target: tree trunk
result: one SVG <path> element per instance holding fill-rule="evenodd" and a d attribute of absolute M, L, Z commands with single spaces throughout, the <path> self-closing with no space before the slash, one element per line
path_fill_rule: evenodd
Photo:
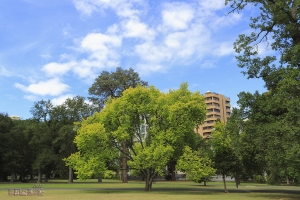
<path fill-rule="evenodd" d="M 48 174 L 45 174 L 45 178 L 44 182 L 48 183 L 46 182 L 48 182 L 48 177 L 49 179 Z"/>
<path fill-rule="evenodd" d="M 171 179 L 172 181 L 176 181 L 175 172 L 175 168 L 176 162 L 175 161 L 171 161 L 170 166 L 171 164 L 170 168 L 171 166 L 171 174 L 172 178 Z"/>
<path fill-rule="evenodd" d="M 287 176 L 287 185 L 290 185 L 289 178 Z"/>
<path fill-rule="evenodd" d="M 10 183 L 14 183 L 15 175 L 14 170 L 11 175 Z"/>
<path fill-rule="evenodd" d="M 38 178 L 37 183 L 42 183 L 42 174 L 40 169 L 38 169 Z"/>
<path fill-rule="evenodd" d="M 149 169 L 147 169 L 146 176 L 145 191 L 152 191 L 152 184 L 153 178 L 151 176 L 151 170 Z"/>
<path fill-rule="evenodd" d="M 69 174 L 68 183 L 73 183 L 73 170 L 70 166 L 69 168 Z"/>
<path fill-rule="evenodd" d="M 228 193 L 226 185 L 225 176 L 225 174 L 222 174 L 223 183 L 224 185 L 224 189 L 225 193 Z"/>
<path fill-rule="evenodd" d="M 204 180 L 204 186 L 206 186 L 206 180 Z"/>
<path fill-rule="evenodd" d="M 122 183 L 128 183 L 127 174 L 127 158 L 125 154 L 123 154 L 122 159 L 122 168 L 121 175 Z M 126 152 L 126 147 L 124 142 L 122 145 L 123 152 Z"/>
<path fill-rule="evenodd" d="M 153 181 L 157 174 L 157 172 L 153 173 L 151 173 L 152 171 L 152 169 L 150 168 L 146 170 L 146 174 L 145 179 L 146 177 L 145 187 L 145 191 L 152 191 L 152 185 Z"/>
<path fill-rule="evenodd" d="M 98 179 L 98 183 L 102 183 L 102 176 L 99 176 Z"/>

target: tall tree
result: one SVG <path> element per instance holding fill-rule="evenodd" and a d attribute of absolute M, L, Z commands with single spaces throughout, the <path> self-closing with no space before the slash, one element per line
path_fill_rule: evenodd
<path fill-rule="evenodd" d="M 131 68 L 127 70 L 123 70 L 122 68 L 118 67 L 115 72 L 104 71 L 98 76 L 93 84 L 89 89 L 89 93 L 92 97 L 88 97 L 90 101 L 92 101 L 96 109 L 99 111 L 104 107 L 105 101 L 109 98 L 117 98 L 121 96 L 123 91 L 131 87 L 134 88 L 139 85 L 143 86 L 147 86 L 149 84 L 146 82 L 141 80 L 138 73 Z M 122 158 L 122 169 L 121 178 L 124 183 L 128 182 L 127 181 L 127 161 L 125 155 Z M 124 143 L 122 147 L 126 148 Z"/>
<path fill-rule="evenodd" d="M 146 86 L 148 85 L 148 83 L 144 81 L 141 80 L 138 73 L 136 72 L 131 68 L 123 70 L 121 67 L 117 67 L 115 72 L 113 72 L 103 71 L 95 80 L 95 81 L 89 89 L 88 91 L 91 96 L 87 98 L 91 101 L 92 101 L 95 106 L 100 110 L 102 109 L 104 105 L 106 100 L 110 97 L 112 98 L 116 98 L 121 96 L 123 91 L 131 87 L 135 87 L 139 85 Z"/>
<path fill-rule="evenodd" d="M 298 148 L 299 143 L 294 141 L 299 141 L 299 123 L 300 117 L 297 113 L 299 112 L 299 100 L 300 94 L 299 90 L 300 84 L 300 0 L 279 0 L 275 1 L 271 0 L 262 1 L 258 0 L 225 0 L 226 4 L 230 4 L 232 8 L 232 12 L 240 11 L 249 5 L 259 7 L 258 15 L 251 17 L 250 27 L 254 30 L 250 35 L 241 34 L 234 44 L 235 51 L 239 54 L 237 57 L 239 67 L 244 68 L 244 74 L 251 78 L 262 78 L 268 91 L 267 93 L 261 94 L 257 92 L 253 94 L 245 93 L 239 94 L 243 112 L 249 116 L 244 137 L 249 139 L 253 136 L 258 136 L 252 138 L 259 138 L 256 142 L 258 150 L 264 152 L 258 160 L 264 160 L 266 169 L 272 176 L 275 182 L 279 182 L 282 176 L 289 176 L 298 174 L 297 169 L 292 167 L 298 162 L 298 158 L 290 160 L 291 153 L 298 155 L 293 149 Z M 271 47 L 272 51 L 267 54 L 260 54 L 260 49 L 265 45 Z M 274 159 L 275 155 L 281 157 L 278 159 Z"/>
<path fill-rule="evenodd" d="M 229 133 L 226 129 L 226 125 L 220 121 L 216 121 L 218 122 L 214 125 L 214 130 L 212 133 L 211 142 L 213 150 L 213 155 L 214 167 L 216 170 L 217 174 L 221 174 L 222 176 L 224 186 L 224 190 L 226 193 L 228 192 L 225 179 L 227 175 L 233 175 L 236 171 L 236 170 L 239 165 L 239 161 L 237 156 L 232 146 L 232 141 Z"/>
<path fill-rule="evenodd" d="M 4 155 L 9 147 L 9 145 L 8 141 L 5 141 L 9 138 L 6 136 L 8 136 L 13 126 L 13 122 L 11 118 L 9 117 L 7 113 L 0 113 L 0 139 L 1 143 L 0 150 L 0 179 L 2 179 L 6 180 L 7 178 L 8 173 L 6 169 L 5 171 L 5 167 L 6 161 L 2 158 L 4 158 Z M 14 180 L 13 176 L 11 180 Z"/>
<path fill-rule="evenodd" d="M 35 160 L 33 164 L 33 169 L 37 171 L 38 175 L 38 183 L 42 182 L 42 174 L 45 174 L 46 182 L 50 171 L 54 170 L 54 164 L 57 159 L 57 155 L 53 147 L 52 142 L 56 136 L 51 131 L 51 120 L 50 116 L 53 106 L 50 100 L 46 101 L 41 99 L 41 101 L 35 102 L 33 106 L 30 110 L 33 116 L 33 120 L 35 121 L 35 125 L 33 128 L 33 135 L 31 141 L 29 143 L 35 153 Z"/>
<path fill-rule="evenodd" d="M 80 96 L 75 97 L 66 99 L 63 104 L 55 107 L 50 112 L 52 130 L 54 128 L 55 131 L 57 131 L 57 135 L 54 140 L 53 143 L 58 152 L 59 159 L 58 163 L 59 162 L 60 166 L 64 166 L 60 162 L 64 162 L 62 159 L 69 156 L 77 151 L 77 149 L 73 141 L 75 137 L 76 133 L 74 122 L 79 122 L 83 119 L 87 118 L 87 117 L 92 115 L 94 109 L 89 104 L 85 102 L 85 98 Z M 69 166 L 69 178 L 68 182 L 71 183 L 73 182 L 73 169 Z"/>

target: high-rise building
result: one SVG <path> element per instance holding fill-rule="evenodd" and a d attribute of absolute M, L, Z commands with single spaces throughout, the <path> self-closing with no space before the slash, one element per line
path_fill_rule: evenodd
<path fill-rule="evenodd" d="M 13 115 L 9 117 L 13 120 L 20 120 L 20 116 L 17 116 Z"/>
<path fill-rule="evenodd" d="M 231 112 L 230 103 L 230 98 L 220 94 L 208 91 L 204 95 L 205 102 L 207 111 L 206 118 L 203 124 L 199 126 L 196 130 L 196 132 L 200 134 L 201 136 L 205 138 L 209 138 L 211 135 L 212 130 L 213 132 L 213 127 L 217 120 L 219 118 L 221 122 L 226 123 L 228 118 L 229 117 Z"/>

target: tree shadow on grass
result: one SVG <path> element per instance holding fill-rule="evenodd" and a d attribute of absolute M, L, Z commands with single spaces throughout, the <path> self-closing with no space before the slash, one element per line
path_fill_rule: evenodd
<path fill-rule="evenodd" d="M 300 200 L 300 190 L 261 190 L 257 189 L 253 190 L 235 189 L 229 190 L 229 194 L 224 193 L 224 189 L 206 188 L 155 188 L 151 193 L 159 195 L 163 195 L 190 196 L 188 195 L 195 196 L 193 195 L 207 196 L 214 195 L 212 196 L 231 195 L 237 196 L 241 195 L 241 200 L 243 196 L 250 196 L 254 198 L 259 198 L 283 200 Z M 123 188 L 119 189 L 113 189 L 91 190 L 85 190 L 81 192 L 85 193 L 89 193 L 108 194 L 148 194 L 143 189 L 139 188 L 134 188 L 130 189 L 126 188 L 127 189 Z"/>

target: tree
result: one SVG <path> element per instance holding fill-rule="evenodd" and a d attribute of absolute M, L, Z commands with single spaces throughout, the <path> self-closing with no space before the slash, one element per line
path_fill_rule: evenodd
<path fill-rule="evenodd" d="M 51 133 L 51 120 L 50 116 L 53 106 L 49 99 L 48 101 L 40 100 L 42 101 L 35 102 L 31 110 L 35 124 L 32 128 L 32 133 L 33 135 L 29 144 L 35 153 L 35 160 L 33 164 L 33 169 L 38 172 L 38 183 L 42 183 L 42 175 L 44 172 L 47 181 L 50 171 L 54 170 L 54 165 L 57 159 L 57 155 L 53 147 L 52 143 L 56 135 Z"/>
<path fill-rule="evenodd" d="M 171 107 L 168 103 L 169 97 L 153 87 L 148 88 L 140 86 L 134 88 L 130 88 L 125 91 L 120 98 L 107 100 L 104 109 L 93 117 L 87 119 L 88 126 L 84 126 L 85 130 L 93 130 L 96 126 L 103 127 L 90 132 L 96 132 L 99 134 L 104 134 L 107 136 L 97 136 L 106 139 L 98 140 L 98 146 L 111 149 L 113 147 L 128 159 L 128 164 L 130 168 L 142 172 L 146 180 L 145 187 L 146 191 L 152 191 L 152 181 L 157 174 L 162 174 L 167 162 L 172 158 L 176 145 L 186 136 L 181 132 L 185 127 L 192 131 L 204 118 L 205 114 L 205 106 L 203 98 L 199 92 L 193 93 L 187 92 L 187 84 L 182 84 L 179 90 L 184 90 L 183 94 L 191 98 L 182 97 L 177 99 L 180 104 L 175 104 Z M 177 125 L 170 126 L 177 119 Z M 102 152 L 94 151 L 95 156 Z M 83 142 L 86 147 L 90 142 Z M 191 122 L 185 122 L 186 119 L 191 119 Z M 81 126 L 78 131 L 80 135 Z"/>
<path fill-rule="evenodd" d="M 292 167 L 299 161 L 298 157 L 291 159 L 290 155 L 293 153 L 298 156 L 298 153 L 294 151 L 300 145 L 294 141 L 299 141 L 299 102 L 300 92 L 299 93 L 300 82 L 300 1 L 296 0 L 279 0 L 275 1 L 271 0 L 262 1 L 254 0 L 226 0 L 225 2 L 233 8 L 232 12 L 240 11 L 248 5 L 253 5 L 260 8 L 259 15 L 252 18 L 250 26 L 254 31 L 249 35 L 241 34 L 234 44 L 235 51 L 240 55 L 236 57 L 238 61 L 238 66 L 245 69 L 244 74 L 251 78 L 262 78 L 268 91 L 267 93 L 261 94 L 257 92 L 253 94 L 243 92 L 239 96 L 244 114 L 249 116 L 246 128 L 247 132 L 244 133 L 244 138 L 253 138 L 259 151 L 260 158 L 255 160 L 260 160 L 265 162 L 266 171 L 273 177 L 273 183 L 278 182 L 284 176 L 298 176 L 296 168 Z M 260 46 L 265 44 L 269 45 L 274 53 L 266 55 L 259 54 Z"/>
<path fill-rule="evenodd" d="M 118 151 L 112 147 L 102 124 L 98 123 L 98 113 L 95 113 L 94 115 L 79 123 L 78 121 L 77 125 L 78 127 L 77 134 L 74 140 L 78 149 L 78 152 L 72 153 L 69 157 L 64 159 L 66 165 L 75 169 L 79 179 L 86 179 L 91 177 L 94 175 L 98 176 L 102 176 L 108 169 L 106 163 L 118 157 Z"/>
<path fill-rule="evenodd" d="M 300 65 L 300 29 L 299 31 L 300 23 L 300 2 L 297 0 L 279 0 L 275 1 L 271 0 L 264 1 L 254 0 L 226 0 L 225 2 L 233 8 L 232 12 L 244 9 L 247 5 L 251 4 L 251 6 L 259 7 L 260 11 L 259 15 L 251 18 L 250 27 L 256 31 L 248 35 L 243 34 L 239 35 L 239 39 L 235 42 L 234 47 L 237 53 L 242 54 L 236 57 L 240 67 L 248 69 L 244 73 L 248 75 L 248 78 L 260 77 L 264 79 L 268 87 L 271 86 L 273 81 L 269 79 L 271 75 L 285 69 L 299 69 Z M 263 58 L 259 57 L 258 44 L 265 42 L 271 46 L 272 50 L 278 54 L 278 57 L 268 55 Z M 275 66 L 274 62 L 276 61 L 277 57 L 279 58 L 278 67 Z M 273 38 L 271 40 L 267 38 Z"/>
<path fill-rule="evenodd" d="M 140 79 L 139 74 L 135 72 L 131 67 L 129 70 L 123 70 L 122 68 L 118 67 L 115 72 L 111 72 L 103 71 L 96 79 L 92 86 L 88 90 L 90 97 L 87 98 L 92 101 L 96 109 L 99 111 L 103 108 L 107 99 L 110 98 L 116 98 L 120 97 L 123 91 L 131 87 L 133 88 L 139 85 L 146 86 L 148 85 L 148 83 Z M 125 184 L 127 181 L 126 171 L 127 167 L 127 162 L 126 157 L 122 157 L 122 180 Z"/>
<path fill-rule="evenodd" d="M 257 91 L 254 95 L 247 93 L 242 93 L 238 96 L 240 98 L 238 102 L 245 116 L 247 116 L 249 120 L 245 123 L 244 138 L 248 138 L 254 146 L 256 155 L 254 161 L 259 164 L 260 168 L 269 174 L 268 182 L 271 184 L 278 184 L 285 178 L 294 177 L 298 178 L 300 174 L 297 165 L 300 164 L 299 154 L 295 150 L 299 145 L 299 132 L 300 134 L 299 126 L 294 120 L 299 120 L 299 114 L 297 113 L 297 109 L 293 110 L 289 110 L 291 101 L 286 98 L 282 98 L 281 95 L 276 95 L 271 92 L 260 94 Z M 293 156 L 291 157 L 292 152 Z"/>
<path fill-rule="evenodd" d="M 184 149 L 184 153 L 183 154 L 179 159 L 177 165 L 178 169 L 183 172 L 187 173 L 187 176 L 192 180 L 196 182 L 200 182 L 210 176 L 214 174 L 215 174 L 216 170 L 212 168 L 213 164 L 211 160 L 207 157 L 204 156 L 199 150 L 197 151 L 192 151 L 191 147 L 186 146 Z M 205 185 L 205 180 L 204 183 Z"/>
<path fill-rule="evenodd" d="M 7 134 L 8 136 L 13 126 L 13 122 L 11 118 L 9 117 L 7 113 L 0 113 L 0 141 L 3 141 L 0 143 L 2 143 L 0 147 L 0 175 L 1 175 L 0 179 L 8 180 L 7 179 L 8 172 L 5 170 L 5 164 L 4 155 L 9 147 L 9 143 L 6 140 L 8 139 Z M 13 180 L 14 178 L 10 179 Z"/>
<path fill-rule="evenodd" d="M 75 137 L 76 133 L 74 122 L 79 122 L 84 119 L 93 114 L 94 110 L 89 104 L 85 102 L 85 98 L 80 96 L 75 97 L 66 99 L 63 104 L 55 107 L 50 111 L 51 125 L 53 131 L 57 132 L 56 136 L 53 142 L 54 147 L 57 148 L 59 160 L 58 163 L 63 162 L 62 159 L 69 156 L 77 151 L 77 149 L 73 141 Z M 69 178 L 68 182 L 71 183 L 73 182 L 73 170 L 70 166 L 69 171 Z M 63 166 L 63 164 L 60 165 Z"/>
<path fill-rule="evenodd" d="M 188 146 L 195 150 L 201 136 L 199 134 L 195 134 L 195 127 L 202 123 L 206 117 L 206 112 L 197 112 L 197 109 L 206 110 L 205 105 L 200 102 L 204 100 L 199 99 L 197 93 L 193 93 L 188 90 L 188 83 L 182 83 L 179 89 L 175 90 L 169 90 L 169 93 L 165 95 L 165 99 L 164 103 L 166 108 L 164 114 L 163 112 L 165 118 L 169 118 L 170 120 L 167 126 L 171 131 L 175 133 L 180 140 L 176 140 L 176 144 L 174 144 L 174 152 L 171 158 L 168 163 L 172 177 L 172 180 L 175 181 L 175 166 L 180 156 L 182 156 L 184 150 L 186 146 Z M 186 110 L 196 111 L 196 112 L 188 114 Z"/>
<path fill-rule="evenodd" d="M 88 91 L 90 96 L 92 97 L 88 97 L 89 100 L 93 102 L 93 103 L 98 109 L 98 111 L 102 109 L 105 104 L 105 102 L 109 97 L 113 98 L 117 98 L 120 97 L 123 91 L 131 87 L 135 87 L 139 85 L 146 86 L 148 85 L 148 83 L 144 81 L 141 80 L 138 73 L 134 72 L 133 68 L 129 68 L 129 70 L 123 70 L 122 68 L 118 67 L 115 72 L 113 72 L 103 71 L 95 80 L 95 81 L 89 89 Z"/>
<path fill-rule="evenodd" d="M 216 170 L 217 174 L 221 174 L 222 176 L 224 187 L 224 191 L 227 193 L 226 181 L 225 180 L 226 176 L 236 173 L 236 169 L 239 164 L 237 155 L 235 153 L 232 147 L 230 135 L 226 129 L 226 128 L 225 124 L 219 121 L 217 121 L 217 122 L 214 126 L 214 130 L 212 133 L 211 142 L 213 150 L 213 154 L 214 168 L 216 168 Z"/>

